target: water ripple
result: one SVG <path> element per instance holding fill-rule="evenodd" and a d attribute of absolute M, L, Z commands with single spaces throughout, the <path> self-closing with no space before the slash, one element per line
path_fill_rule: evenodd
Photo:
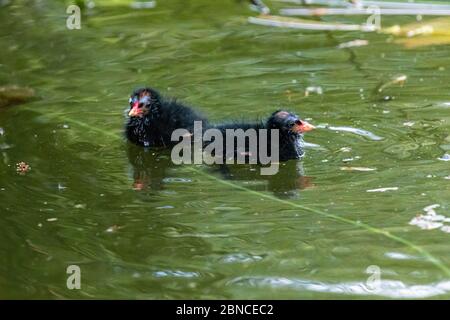
<path fill-rule="evenodd" d="M 258 255 L 254 255 L 243 253 L 236 253 L 232 254 L 229 254 L 223 257 L 222 257 L 221 261 L 224 263 L 229 263 L 227 264 L 234 263 L 249 263 L 259 261 L 263 259 L 263 257 Z"/>
<path fill-rule="evenodd" d="M 162 271 L 157 271 L 153 273 L 154 276 L 159 278 L 166 277 L 171 277 L 190 278 L 194 278 L 199 277 L 199 274 L 196 272 L 189 272 L 178 270 L 160 270 Z"/>
<path fill-rule="evenodd" d="M 380 280 L 379 285 L 376 289 L 369 289 L 364 282 L 353 282 L 331 283 L 312 281 L 304 279 L 295 279 L 280 277 L 238 277 L 228 282 L 227 285 L 233 285 L 257 287 L 286 288 L 297 290 L 327 293 L 356 295 L 367 296 L 380 296 L 392 298 L 403 298 L 407 299 L 416 298 L 427 298 L 448 293 L 450 292 L 450 281 L 444 281 L 421 285 L 408 285 L 401 281 L 391 280 Z"/>

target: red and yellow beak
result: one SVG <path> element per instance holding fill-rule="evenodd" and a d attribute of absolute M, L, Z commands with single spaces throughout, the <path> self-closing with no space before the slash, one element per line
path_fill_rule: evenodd
<path fill-rule="evenodd" d="M 139 108 L 139 102 L 137 101 L 135 102 L 134 102 L 131 109 L 128 114 L 130 118 L 131 117 L 139 117 L 142 113 L 142 112 Z"/>
<path fill-rule="evenodd" d="M 315 129 L 315 127 L 311 124 L 303 120 L 298 124 L 294 125 L 293 129 L 292 130 L 297 133 L 303 133 L 311 131 Z"/>

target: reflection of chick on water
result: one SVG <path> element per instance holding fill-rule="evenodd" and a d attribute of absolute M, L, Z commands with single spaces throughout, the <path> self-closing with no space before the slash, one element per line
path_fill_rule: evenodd
<path fill-rule="evenodd" d="M 208 167 L 199 168 L 196 170 L 208 170 L 212 175 L 219 176 L 223 179 L 235 181 L 238 183 L 245 181 L 245 186 L 254 190 L 273 192 L 276 196 L 284 198 L 295 198 L 299 196 L 299 191 L 313 186 L 311 177 L 305 176 L 302 162 L 298 161 L 292 161 L 281 164 L 278 173 L 272 176 L 261 176 L 257 165 L 219 165 Z M 132 189 L 140 191 L 159 191 L 163 189 L 166 180 L 176 174 L 173 169 L 179 167 L 171 162 L 170 156 L 170 152 L 166 150 L 153 151 L 128 144 L 127 147 L 127 153 L 132 171 L 131 175 L 133 180 Z"/>
<path fill-rule="evenodd" d="M 127 156 L 132 167 L 133 189 L 139 190 L 160 191 L 163 187 L 163 181 L 166 176 L 168 168 L 173 165 L 170 159 L 170 154 L 167 152 L 156 152 L 148 149 L 144 149 L 128 143 L 127 148 Z"/>

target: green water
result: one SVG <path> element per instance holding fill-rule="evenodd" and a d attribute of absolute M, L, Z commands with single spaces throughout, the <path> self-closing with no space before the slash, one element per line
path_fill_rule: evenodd
<path fill-rule="evenodd" d="M 148 10 L 133 10 L 123 1 L 101 2 L 93 9 L 84 11 L 81 30 L 66 29 L 65 1 L 13 1 L 11 5 L 0 7 L 0 85 L 15 84 L 33 88 L 39 97 L 28 103 L 0 109 L 0 193 L 0 298 L 132 298 L 145 299 L 166 298 L 289 298 L 450 298 L 449 234 L 441 229 L 425 230 L 408 223 L 427 206 L 439 203 L 436 213 L 450 217 L 450 162 L 437 160 L 450 150 L 450 47 L 446 45 L 405 49 L 386 34 L 351 32 L 318 32 L 280 29 L 247 24 L 247 17 L 254 14 L 243 2 L 167 0 Z M 281 106 L 294 111 L 323 128 L 307 134 L 306 141 L 321 147 L 309 148 L 303 162 L 288 161 L 274 177 L 261 177 L 250 166 L 232 168 L 235 179 L 225 180 L 213 166 L 172 166 L 169 151 L 148 152 L 128 146 L 122 136 L 123 114 L 132 88 L 147 84 L 193 105 L 214 120 L 264 117 Z M 66 269 L 70 264 L 81 267 L 81 290 L 68 290 Z M 367 290 L 370 265 L 382 271 L 378 291 Z M 389 86 L 378 94 L 375 89 L 397 75 L 407 75 L 406 84 Z M 383 139 L 348 132 L 326 129 L 324 125 L 363 129 Z M 368 39 L 369 45 L 339 50 L 336 45 L 356 39 Z M 383 17 L 384 25 L 414 22 L 416 17 Z M 24 175 L 16 173 L 16 162 L 26 161 L 32 169 Z M 321 86 L 323 94 L 303 94 L 308 86 Z M 341 167 L 358 167 L 376 169 L 371 171 L 348 171 Z M 378 188 L 399 188 L 384 192 L 366 192 Z M 359 18 L 345 18 L 345 22 L 362 22 Z M 272 8 L 281 8 L 281 4 L 267 1 Z"/>

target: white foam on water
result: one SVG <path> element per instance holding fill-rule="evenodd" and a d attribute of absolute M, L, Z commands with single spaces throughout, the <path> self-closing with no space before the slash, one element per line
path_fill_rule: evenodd
<path fill-rule="evenodd" d="M 369 296 L 379 296 L 400 299 L 427 298 L 450 293 L 450 281 L 443 281 L 434 283 L 419 285 L 408 285 L 401 281 L 393 280 L 388 280 L 380 279 L 375 289 L 368 288 L 365 282 L 351 282 L 329 283 L 296 278 L 274 277 L 248 277 L 238 277 L 228 282 L 227 285 L 233 285 L 257 287 L 282 288 L 303 291 L 354 295 Z"/>
<path fill-rule="evenodd" d="M 400 188 L 396 187 L 387 187 L 385 188 L 372 189 L 366 191 L 368 192 L 383 192 L 392 191 L 396 191 Z"/>
<path fill-rule="evenodd" d="M 409 223 L 410 225 L 414 225 L 424 230 L 430 230 L 439 229 L 444 232 L 450 233 L 450 226 L 445 223 L 450 222 L 450 218 L 446 216 L 436 213 L 435 209 L 442 207 L 438 204 L 434 204 L 426 207 L 422 210 L 426 213 L 424 214 L 418 215 L 412 219 Z"/>

